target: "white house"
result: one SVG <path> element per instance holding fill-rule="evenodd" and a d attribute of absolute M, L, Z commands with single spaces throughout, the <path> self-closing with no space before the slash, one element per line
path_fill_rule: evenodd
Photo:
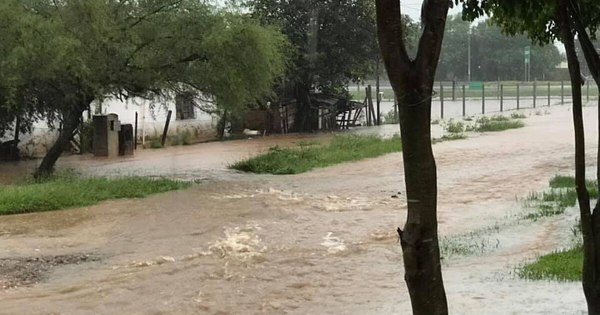
<path fill-rule="evenodd" d="M 135 126 L 136 113 L 138 113 L 138 128 L 137 132 L 139 140 L 159 137 L 163 132 L 169 110 L 173 111 L 168 132 L 170 136 L 186 130 L 201 138 L 214 136 L 218 120 L 217 116 L 206 113 L 197 106 L 198 100 L 182 97 L 176 97 L 176 99 L 154 101 L 137 98 L 133 98 L 126 100 L 121 100 L 113 98 L 103 100 L 101 104 L 96 100 L 92 105 L 92 111 L 100 110 L 103 115 L 113 113 L 118 115 L 121 124 L 131 124 Z M 55 142 L 57 135 L 56 131 L 51 131 L 45 121 L 39 121 L 34 124 L 33 133 L 20 135 L 19 149 L 25 156 L 43 156 Z M 8 132 L 0 141 L 6 141 L 14 139 L 14 133 Z M 87 111 L 83 113 L 83 119 L 87 120 L 90 116 Z"/>

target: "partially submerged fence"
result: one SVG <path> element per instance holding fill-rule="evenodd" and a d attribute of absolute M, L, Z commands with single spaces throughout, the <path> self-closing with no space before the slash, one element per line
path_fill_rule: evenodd
<path fill-rule="evenodd" d="M 569 81 L 538 81 L 524 82 L 512 81 L 474 82 L 442 81 L 435 84 L 434 89 L 432 115 L 440 118 L 461 117 L 473 115 L 525 109 L 532 109 L 554 105 L 560 105 L 571 102 L 571 87 Z M 594 81 L 586 81 L 582 89 L 583 102 L 598 100 L 599 91 Z M 389 103 L 383 108 L 391 108 L 394 98 L 392 88 L 384 86 L 381 90 L 382 101 Z M 363 95 L 357 94 L 357 98 Z"/>

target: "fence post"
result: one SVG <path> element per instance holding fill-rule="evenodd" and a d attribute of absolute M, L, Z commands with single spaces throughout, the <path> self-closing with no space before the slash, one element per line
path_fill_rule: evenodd
<path fill-rule="evenodd" d="M 452 82 L 452 101 L 456 101 L 456 82 L 454 79 Z"/>
<path fill-rule="evenodd" d="M 533 85 L 533 107 L 535 110 L 536 106 L 536 94 L 537 86 L 537 82 L 538 81 L 534 80 Z"/>
<path fill-rule="evenodd" d="M 590 86 L 589 82 L 591 81 L 587 80 L 585 81 L 586 87 L 586 101 L 589 102 L 590 96 Z"/>
<path fill-rule="evenodd" d="M 440 82 L 440 104 L 441 106 L 440 111 L 441 109 L 440 116 L 442 120 L 444 117 L 444 89 L 443 84 L 444 83 Z"/>
<path fill-rule="evenodd" d="M 547 90 L 548 95 L 547 96 L 548 100 L 547 98 L 547 106 L 550 107 L 551 103 L 551 85 L 549 81 L 547 84 L 548 89 Z"/>
<path fill-rule="evenodd" d="M 500 87 L 500 112 L 503 112 L 503 84 L 501 84 Z"/>
<path fill-rule="evenodd" d="M 466 115 L 466 98 L 465 89 L 465 85 L 462 85 L 462 116 L 465 117 Z"/>
<path fill-rule="evenodd" d="M 482 114 L 485 114 L 485 82 L 482 82 Z"/>
<path fill-rule="evenodd" d="M 500 95 L 499 95 L 501 87 L 501 84 L 498 78 L 497 85 L 497 100 L 500 99 Z"/>
<path fill-rule="evenodd" d="M 517 83 L 516 89 L 517 95 L 517 110 L 521 109 L 520 108 L 520 86 L 518 82 Z"/>
<path fill-rule="evenodd" d="M 561 105 L 565 104 L 564 103 L 564 81 L 561 81 Z"/>

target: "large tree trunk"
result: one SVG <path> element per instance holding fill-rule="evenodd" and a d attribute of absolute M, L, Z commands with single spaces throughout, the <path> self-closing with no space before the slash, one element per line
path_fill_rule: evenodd
<path fill-rule="evenodd" d="M 388 74 L 398 102 L 403 151 L 408 214 L 404 229 L 398 229 L 404 258 L 405 277 L 411 300 L 413 315 L 448 315 L 448 310 L 441 269 L 437 224 L 437 176 L 431 141 L 431 98 L 435 74 L 440 54 L 449 2 L 445 0 L 425 0 L 423 6 L 423 18 L 424 30 L 420 40 L 418 53 L 415 60 L 409 59 L 404 41 L 399 0 L 377 0 L 377 16 L 379 43 Z"/>
<path fill-rule="evenodd" d="M 405 280 L 408 286 L 414 314 L 448 314 L 447 305 L 441 270 L 437 225 L 437 172 L 431 144 L 431 103 L 430 92 L 424 91 L 418 94 L 411 94 L 404 98 L 399 98 L 399 113 L 403 151 L 405 178 L 407 193 L 408 215 L 404 230 L 399 230 L 403 252 L 405 271 Z M 418 84 L 412 85 L 407 85 L 408 90 L 417 91 L 422 88 Z M 412 106 L 407 104 L 419 104 Z"/>
<path fill-rule="evenodd" d="M 575 50 L 574 35 L 571 28 L 572 22 L 569 7 L 569 0 L 558 0 L 558 8 L 560 17 L 563 41 L 567 57 L 571 82 L 573 103 L 573 117 L 575 136 L 575 180 L 581 219 L 581 225 L 583 237 L 583 271 L 582 284 L 588 307 L 588 313 L 592 315 L 600 315 L 600 272 L 597 246 L 600 244 L 600 218 L 597 211 L 591 212 L 589 192 L 586 187 L 585 142 L 585 134 L 584 130 L 581 88 L 582 82 L 579 61 Z"/>
<path fill-rule="evenodd" d="M 47 177 L 53 173 L 56 162 L 67 148 L 70 142 L 73 138 L 74 132 L 78 127 L 81 121 L 83 110 L 76 109 L 66 112 L 63 116 L 63 124 L 57 140 L 44 157 L 41 163 L 34 174 L 34 178 L 42 178 Z"/>
<path fill-rule="evenodd" d="M 294 121 L 294 130 L 299 132 L 303 132 L 314 131 L 318 129 L 318 120 L 316 110 L 312 106 L 310 98 L 310 84 L 298 83 L 296 87 L 296 94 L 297 104 L 296 113 Z"/>

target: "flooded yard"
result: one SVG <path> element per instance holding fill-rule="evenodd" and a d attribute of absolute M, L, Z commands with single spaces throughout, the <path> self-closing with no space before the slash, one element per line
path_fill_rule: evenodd
<path fill-rule="evenodd" d="M 142 199 L 111 201 L 85 208 L 0 218 L 0 257 L 7 263 L 42 257 L 50 265 L 32 268 L 33 275 L 0 290 L 0 314 L 410 314 L 410 300 L 403 279 L 402 255 L 395 229 L 404 223 L 406 213 L 401 153 L 319 169 L 299 175 L 281 176 L 244 174 L 227 169 L 227 165 L 277 145 L 284 146 L 307 140 L 322 140 L 332 135 L 281 136 L 142 151 L 131 159 L 103 160 L 74 156 L 60 160 L 59 168 L 73 168 L 90 175 L 137 175 L 164 176 L 197 181 L 192 188 Z M 569 245 L 575 214 L 530 222 L 517 219 L 525 211 L 519 198 L 544 189 L 552 175 L 571 172 L 573 163 L 573 133 L 569 108 L 561 107 L 546 115 L 531 115 L 522 129 L 472 135 L 468 139 L 435 144 L 434 149 L 438 166 L 440 231 L 444 248 L 461 241 L 461 235 L 471 234 L 479 252 L 465 255 L 444 255 L 443 270 L 450 311 L 454 314 L 578 314 L 587 309 L 580 283 L 534 282 L 521 280 L 514 274 L 518 266 L 539 254 Z M 2 174 L 22 174 L 36 165 L 29 162 L 18 165 L 1 165 Z M 586 124 L 591 131 L 596 127 L 597 108 L 586 108 Z M 586 138 L 590 154 L 597 148 L 596 137 Z M 367 131 L 388 134 L 398 126 L 388 126 L 382 131 Z M 11 182 L 11 176 L 6 175 L 1 182 Z"/>

